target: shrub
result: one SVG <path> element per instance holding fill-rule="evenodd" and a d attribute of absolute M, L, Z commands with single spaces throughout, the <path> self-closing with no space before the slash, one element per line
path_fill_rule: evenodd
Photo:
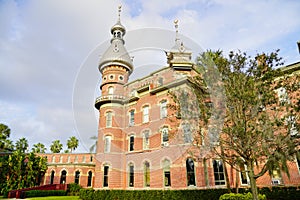
<path fill-rule="evenodd" d="M 253 194 L 249 192 L 245 194 L 243 194 L 237 193 L 239 194 L 232 193 L 224 194 L 220 196 L 219 200 L 251 200 L 253 199 L 252 195 Z M 261 194 L 259 194 L 258 199 L 261 200 L 266 200 L 266 196 Z"/>
<path fill-rule="evenodd" d="M 37 197 L 54 196 L 66 196 L 66 191 L 62 190 L 28 190 L 30 191 L 25 191 L 25 196 L 28 197 Z"/>
<path fill-rule="evenodd" d="M 82 188 L 79 184 L 73 183 L 69 184 L 68 183 L 67 190 L 67 194 L 71 196 L 78 196 L 79 194 L 80 189 L 82 189 Z"/>

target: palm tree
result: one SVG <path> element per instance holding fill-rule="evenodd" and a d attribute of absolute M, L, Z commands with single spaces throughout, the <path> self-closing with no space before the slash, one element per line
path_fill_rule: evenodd
<path fill-rule="evenodd" d="M 6 150 L 10 150 L 11 152 L 14 148 L 14 145 L 12 141 L 12 140 L 7 139 L 5 140 L 4 140 L 3 144 L 4 142 L 4 147 Z"/>
<path fill-rule="evenodd" d="M 20 151 L 24 153 L 25 153 L 25 152 L 28 148 L 29 147 L 28 142 L 28 140 L 27 139 L 23 137 L 24 138 L 21 138 L 16 142 L 15 147 L 16 145 L 16 150 Z"/>
<path fill-rule="evenodd" d="M 74 136 L 72 136 L 72 138 L 71 136 L 67 142 L 68 150 L 69 148 L 72 154 L 72 151 L 76 149 L 78 146 L 78 139 Z"/>
<path fill-rule="evenodd" d="M 0 148 L 3 148 L 5 145 L 5 141 L 10 135 L 10 130 L 8 126 L 0 123 Z"/>
<path fill-rule="evenodd" d="M 34 144 L 32 150 L 33 153 L 45 153 L 46 149 L 47 149 L 44 144 L 40 143 L 36 143 L 38 144 Z"/>
<path fill-rule="evenodd" d="M 53 153 L 60 153 L 60 152 L 63 148 L 63 146 L 60 142 L 60 140 L 54 140 L 51 145 L 50 147 L 50 151 Z"/>
<path fill-rule="evenodd" d="M 97 147 L 98 137 L 97 136 L 93 136 L 91 137 L 90 138 L 90 139 L 95 141 L 93 145 L 91 146 L 89 150 L 90 150 L 90 153 L 95 152 Z"/>

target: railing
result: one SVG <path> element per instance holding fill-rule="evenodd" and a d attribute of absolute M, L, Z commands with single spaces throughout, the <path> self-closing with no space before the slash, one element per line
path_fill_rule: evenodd
<path fill-rule="evenodd" d="M 98 110 L 102 104 L 109 102 L 117 102 L 122 103 L 125 99 L 125 97 L 121 95 L 104 95 L 106 96 L 101 96 L 97 98 L 96 97 L 95 106 Z"/>

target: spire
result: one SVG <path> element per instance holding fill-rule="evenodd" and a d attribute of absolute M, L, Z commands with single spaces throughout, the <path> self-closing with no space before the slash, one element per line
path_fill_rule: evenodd
<path fill-rule="evenodd" d="M 133 67 L 132 61 L 124 45 L 125 43 L 123 36 L 125 35 L 126 31 L 125 27 L 121 24 L 121 20 L 120 18 L 122 5 L 118 6 L 118 18 L 116 24 L 112 26 L 111 30 L 112 38 L 110 42 L 111 44 L 110 46 L 103 55 L 100 60 L 99 66 L 99 70 L 102 71 L 106 66 L 115 65 L 119 65 L 124 67 L 129 71 L 129 75 L 132 71 Z"/>
<path fill-rule="evenodd" d="M 174 19 L 175 33 L 175 44 L 167 54 L 167 63 L 172 67 L 175 69 L 184 70 L 189 70 L 191 69 L 193 64 L 192 64 L 191 60 L 192 56 L 192 51 L 184 45 L 179 36 L 178 29 L 178 22 L 180 22 L 176 19 L 175 21 Z"/>
<path fill-rule="evenodd" d="M 174 23 L 176 32 L 175 43 L 179 40 L 180 40 L 178 34 L 178 20 L 176 20 L 178 19 L 174 20 Z"/>

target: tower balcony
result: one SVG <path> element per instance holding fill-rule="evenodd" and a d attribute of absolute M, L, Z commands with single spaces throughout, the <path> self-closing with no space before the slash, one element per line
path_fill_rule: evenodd
<path fill-rule="evenodd" d="M 96 98 L 95 105 L 95 106 L 99 111 L 100 106 L 106 103 L 115 103 L 124 104 L 125 97 L 121 95 L 103 95 L 105 96 L 100 96 Z"/>

